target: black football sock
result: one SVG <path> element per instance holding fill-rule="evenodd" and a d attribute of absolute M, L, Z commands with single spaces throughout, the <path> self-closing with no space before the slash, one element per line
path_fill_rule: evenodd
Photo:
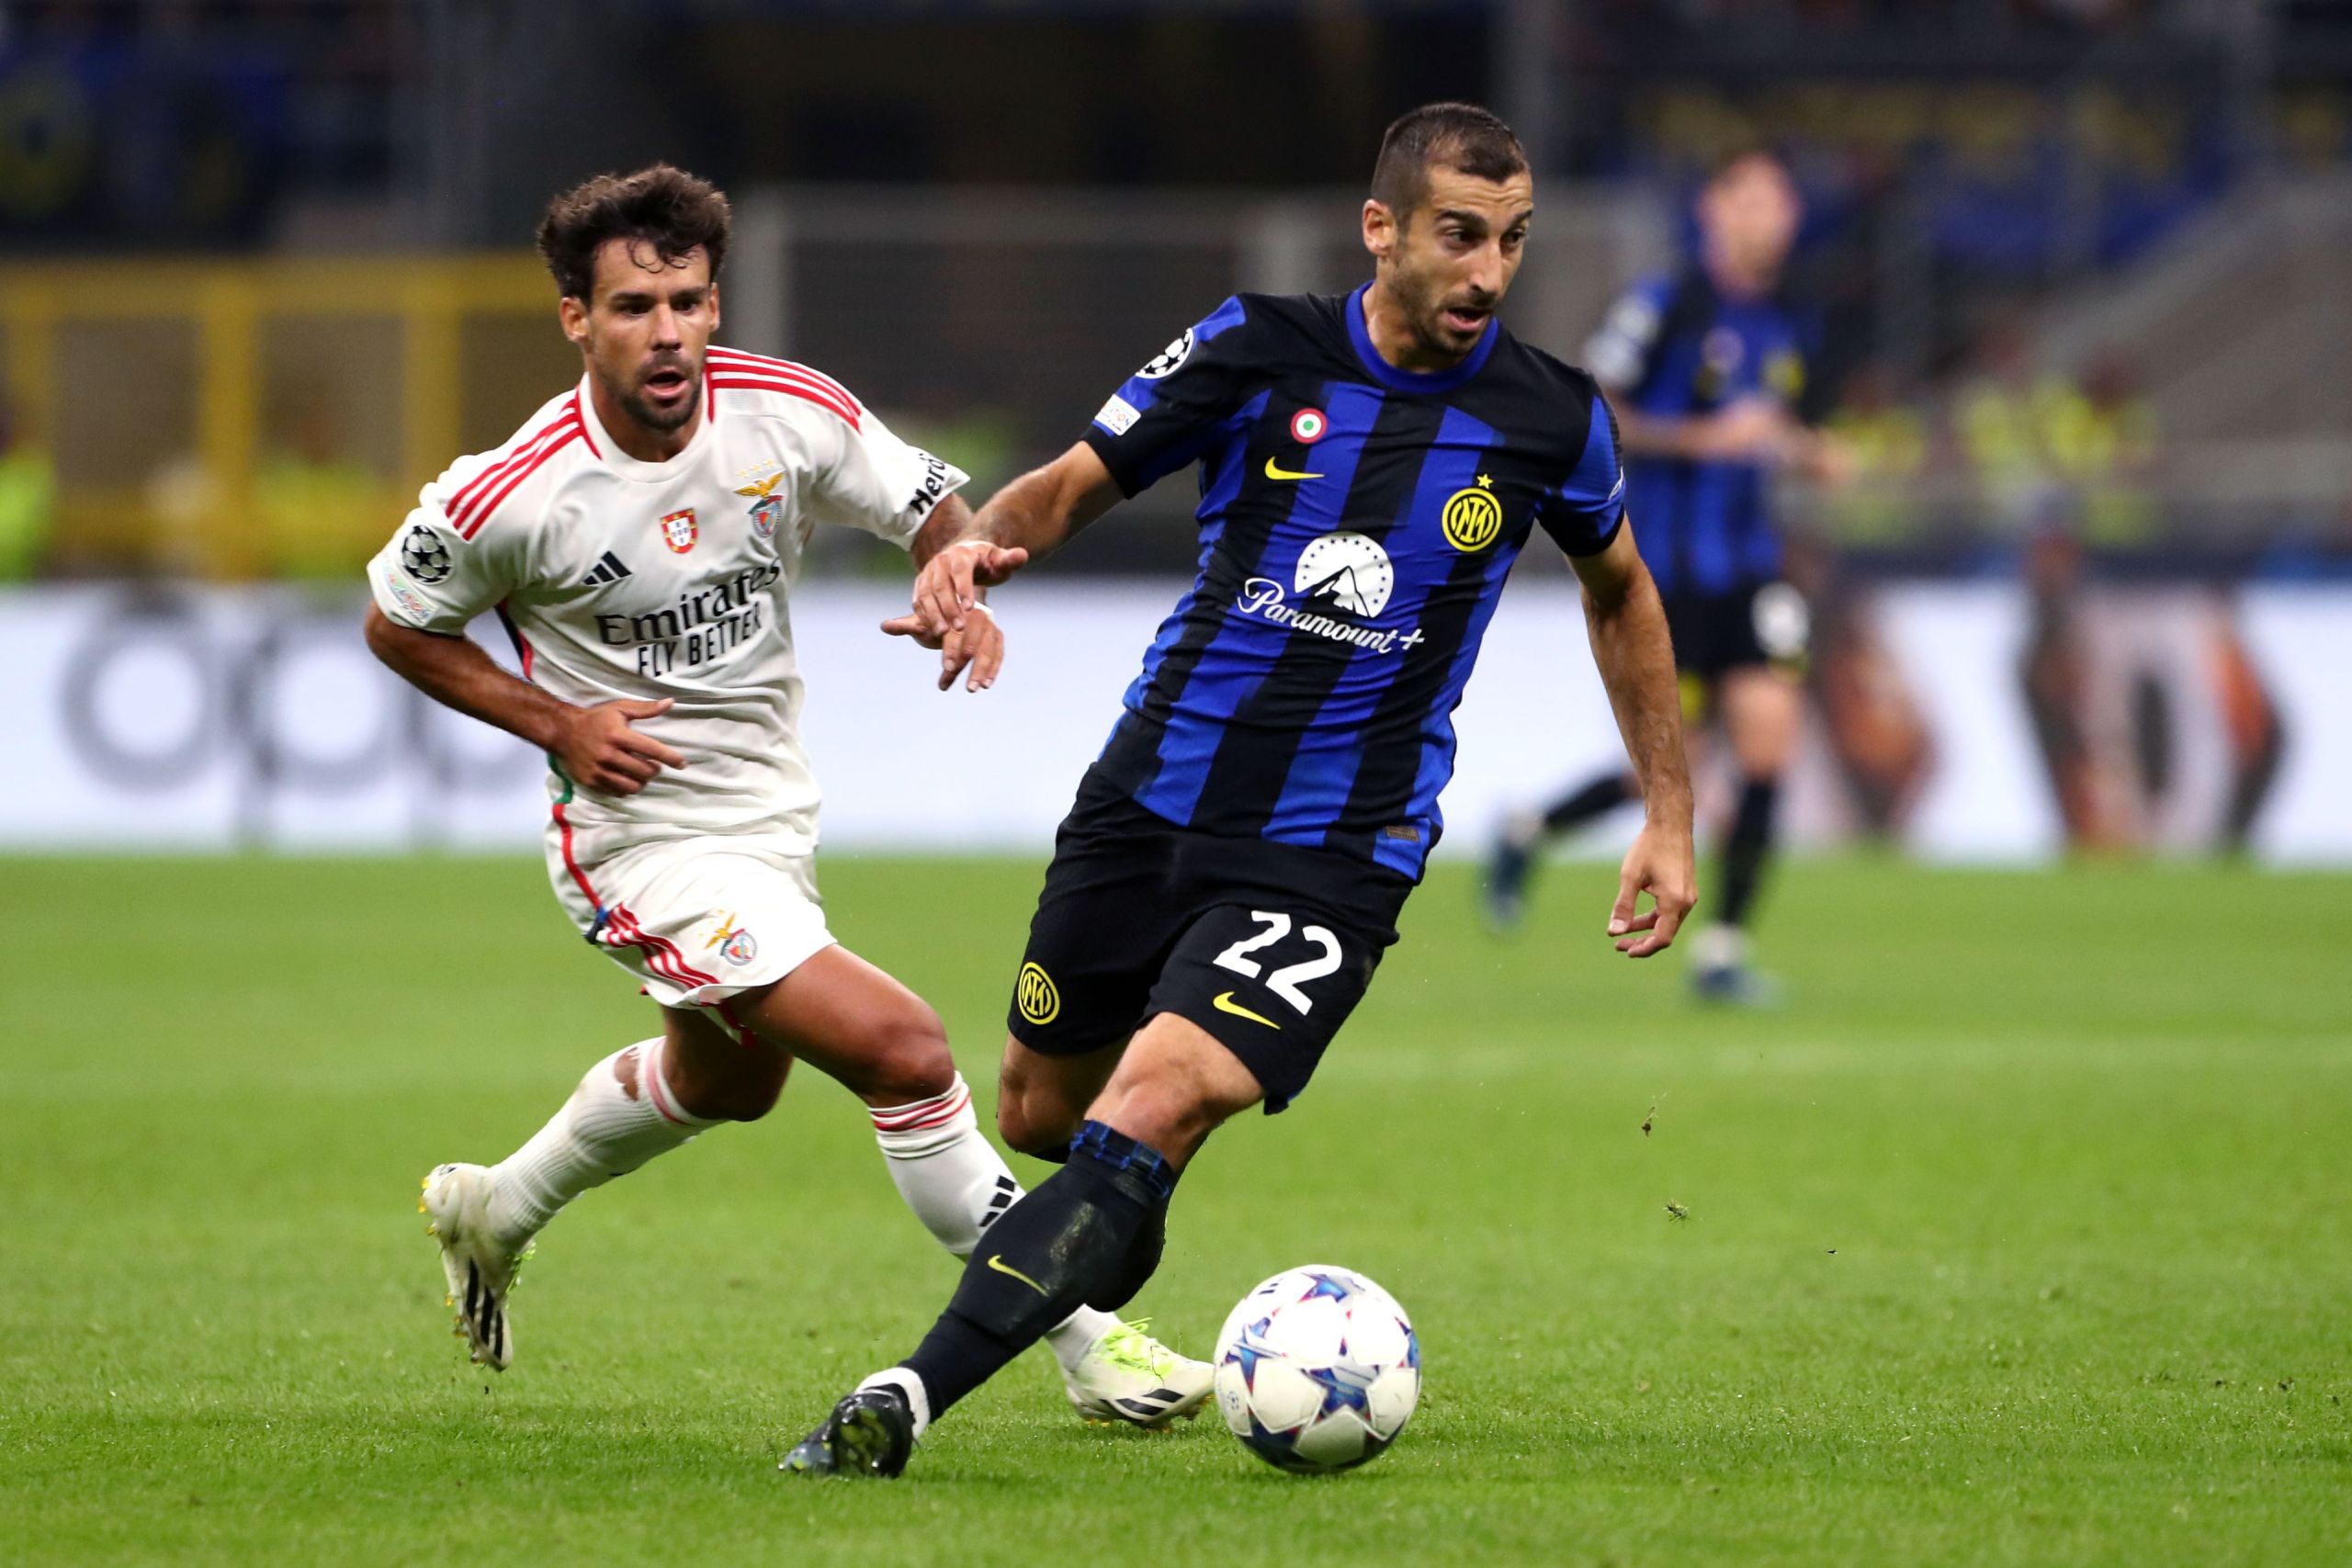
<path fill-rule="evenodd" d="M 1751 909 L 1772 844 L 1779 784 L 1777 779 L 1750 777 L 1744 782 L 1724 854 L 1723 873 L 1724 895 L 1717 919 L 1725 925 L 1743 928 Z"/>
<path fill-rule="evenodd" d="M 971 1256 L 950 1303 L 916 1351 L 902 1363 L 922 1380 L 933 1420 L 1088 1301 L 1111 1297 L 1123 1284 L 1136 1243 L 1169 1201 L 1178 1173 L 1158 1152 L 1091 1120 L 1074 1136 L 1067 1163 L 997 1220 Z"/>
<path fill-rule="evenodd" d="M 1611 773 L 1563 796 L 1546 808 L 1543 816 L 1543 827 L 1547 835 L 1564 834 L 1635 798 L 1634 791 L 1624 775 Z"/>
<path fill-rule="evenodd" d="M 1116 1313 L 1132 1301 L 1156 1271 L 1163 1255 L 1166 1238 L 1167 1199 L 1162 1199 L 1153 1207 L 1137 1232 L 1119 1267 L 1108 1281 L 1088 1295 L 1085 1303 L 1098 1310 Z"/>

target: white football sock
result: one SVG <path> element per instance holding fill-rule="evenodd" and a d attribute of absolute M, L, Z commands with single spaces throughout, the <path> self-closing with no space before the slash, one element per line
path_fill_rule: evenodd
<path fill-rule="evenodd" d="M 1713 922 L 1698 931 L 1694 947 L 1694 961 L 1701 969 L 1736 968 L 1746 964 L 1747 957 L 1747 933 L 1742 928 Z"/>
<path fill-rule="evenodd" d="M 492 1169 L 494 1183 L 486 1215 L 495 1231 L 519 1246 L 582 1192 L 637 1168 L 716 1123 L 684 1111 L 663 1075 L 664 1041 L 658 1038 L 636 1043 L 598 1063 L 585 1074 L 561 1110 L 534 1136 Z"/>
<path fill-rule="evenodd" d="M 860 1382 L 853 1392 L 861 1392 L 872 1389 L 888 1389 L 900 1393 L 907 1403 L 913 1420 L 913 1435 L 918 1440 L 923 1436 L 930 1420 L 928 1393 L 920 1377 L 909 1368 L 898 1366 L 872 1374 Z"/>
<path fill-rule="evenodd" d="M 932 1099 L 895 1107 L 870 1109 L 876 1137 L 901 1198 L 943 1246 L 960 1260 L 969 1258 L 985 1230 L 1023 1193 L 995 1148 L 979 1131 L 966 1082 L 958 1073 L 946 1091 Z M 1066 1368 L 1074 1366 L 1102 1334 L 1120 1323 L 1115 1314 L 1083 1306 L 1044 1337 L 1056 1358 Z"/>

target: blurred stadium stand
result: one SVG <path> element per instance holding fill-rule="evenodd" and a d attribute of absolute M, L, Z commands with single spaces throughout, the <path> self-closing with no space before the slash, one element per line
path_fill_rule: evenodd
<path fill-rule="evenodd" d="M 1690 194 L 1710 159 L 1761 138 L 1786 149 L 1809 199 L 1794 287 L 1826 316 L 1808 400 L 1860 459 L 1853 487 L 1784 498 L 1815 624 L 1812 719 L 1788 805 L 1798 843 L 1885 839 L 1938 858 L 2220 848 L 2293 861 L 2352 856 L 2352 735 L 2335 689 L 2346 642 L 2352 548 L 2352 0 L 0 0 L 0 578 L 80 581 L 0 593 L 0 645 L 46 703 L 0 842 L 113 845 L 523 843 L 538 786 L 534 759 L 391 682 L 350 636 L 358 566 L 451 456 L 492 446 L 578 369 L 527 238 L 546 197 L 590 172 L 667 158 L 718 180 L 739 205 L 724 338 L 818 363 L 989 487 L 1069 444 L 1109 387 L 1233 289 L 1341 289 L 1363 276 L 1354 217 L 1379 130 L 1414 102 L 1470 96 L 1510 117 L 1537 163 L 1544 216 L 1510 308 L 1519 332 L 1572 358 L 1624 285 L 1688 254 Z M 905 567 L 863 536 L 827 530 L 815 584 L 794 605 L 823 703 L 810 709 L 838 843 L 1037 846 L 1168 592 L 1165 582 L 1039 584 L 1023 675 L 952 718 L 865 641 Z M 1452 844 L 1475 846 L 1532 779 L 1603 764 L 1618 749 L 1600 693 L 1582 676 L 1473 686 Z M 1195 555 L 1187 487 L 1172 482 L 1047 564 L 1045 574 L 1176 575 Z M 1553 672 L 1574 596 L 1560 580 L 1506 599 L 1489 662 Z M 944 723 L 970 726 L 968 814 L 941 816 L 929 778 L 902 767 L 903 735 Z M 1027 745 L 989 743 L 1007 713 Z"/>
<path fill-rule="evenodd" d="M 1790 149 L 1811 199 L 1801 279 L 1829 318 L 1817 407 L 1863 451 L 1864 482 L 1795 511 L 1850 557 L 1915 572 L 2009 569 L 2021 541 L 2055 526 L 2155 569 L 2315 570 L 2352 554 L 2352 390 L 2335 370 L 2352 346 L 2352 5 L 2335 0 L 1332 0 L 1323 4 L 708 0 L 19 0 L 0 13 L 0 573 L 340 576 L 449 454 L 494 442 L 569 370 L 543 279 L 519 247 L 546 193 L 586 171 L 667 155 L 728 184 L 744 210 L 727 336 L 818 362 L 990 481 L 1057 449 L 1125 369 L 1233 288 L 1341 288 L 1358 276 L 1351 177 L 1396 107 L 1432 96 L 1484 97 L 1520 124 L 1544 176 L 1544 222 L 1513 313 L 1521 332 L 1573 356 L 1615 288 L 1687 243 L 1684 197 L 1709 157 L 1760 135 Z M 1086 540 L 1071 569 L 1158 570 L 1190 558 L 1173 488 L 1144 524 Z"/>

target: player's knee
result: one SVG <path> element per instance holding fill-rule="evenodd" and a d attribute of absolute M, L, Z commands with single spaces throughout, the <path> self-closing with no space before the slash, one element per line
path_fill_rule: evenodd
<path fill-rule="evenodd" d="M 754 1122 L 765 1116 L 777 1103 L 789 1071 L 791 1056 L 779 1049 L 735 1043 L 728 1054 L 702 1054 L 683 1072 L 672 1071 L 670 1086 L 682 1109 L 696 1118 L 715 1121 Z"/>
<path fill-rule="evenodd" d="M 1012 1148 L 1035 1157 L 1055 1158 L 1064 1152 L 1077 1128 L 1078 1116 L 1056 1097 L 1034 1088 L 1019 1088 L 1007 1084 L 999 1096 L 996 1122 L 1001 1138 Z"/>
<path fill-rule="evenodd" d="M 943 1094 L 953 1085 L 956 1071 L 942 1021 L 929 1006 L 910 998 L 907 1005 L 875 1021 L 867 1044 L 863 1070 L 865 1082 L 853 1087 L 865 1095 L 889 1103 L 908 1103 Z"/>

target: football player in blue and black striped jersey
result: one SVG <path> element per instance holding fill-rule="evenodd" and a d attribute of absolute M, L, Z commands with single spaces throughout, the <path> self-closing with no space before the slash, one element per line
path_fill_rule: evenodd
<path fill-rule="evenodd" d="M 1161 626 L 1060 832 L 1012 998 L 998 1116 L 1006 1141 L 1064 1168 L 993 1222 L 939 1323 L 910 1359 L 862 1383 L 786 1462 L 813 1472 L 898 1473 L 915 1434 L 1081 1303 L 1125 1303 L 1157 1266 L 1166 1208 L 1181 1171 L 1217 1124 L 1255 1104 L 1278 1112 L 1306 1088 L 1324 1048 L 1364 992 L 1442 826 L 1437 799 L 1453 769 L 1456 706 L 1512 561 L 1539 529 L 1568 556 L 1584 585 L 1590 639 L 1648 808 L 1606 929 L 1621 952 L 1643 957 L 1665 948 L 1694 899 L 1689 794 L 1666 618 L 1627 525 L 1615 427 L 1592 378 L 1519 341 L 1497 321 L 1533 219 L 1532 182 L 1516 138 L 1486 110 L 1442 104 L 1408 113 L 1385 136 L 1362 222 L 1375 276 L 1342 297 L 1232 298 L 1178 336 L 1109 397 L 1077 446 L 996 495 L 918 582 L 916 608 L 893 629 L 944 644 L 944 681 L 962 668 L 962 630 L 988 613 L 978 594 L 1115 504 L 1182 468 L 1198 468 L 1199 575 Z M 1190 1414 L 1198 1400 L 1172 1388 L 1143 1416 Z"/>
<path fill-rule="evenodd" d="M 1777 989 L 1748 965 L 1746 930 L 1772 843 L 1778 791 L 1797 739 L 1809 615 L 1803 597 L 1781 577 L 1781 555 L 1769 495 L 1775 469 L 1792 468 L 1835 482 L 1849 466 L 1841 446 L 1798 419 L 1813 330 L 1782 285 L 1803 210 L 1788 168 L 1770 151 L 1744 148 L 1720 163 L 1697 197 L 1700 256 L 1687 271 L 1641 281 L 1617 302 L 1586 353 L 1623 420 L 1630 504 L 1643 523 L 1641 551 L 1665 603 L 1691 729 L 1720 724 L 1738 778 L 1713 923 L 1697 932 L 1690 982 L 1702 999 L 1750 1005 L 1770 1001 Z M 1514 926 L 1543 842 L 1640 797 L 1639 780 L 1614 769 L 1508 824 L 1494 851 L 1487 885 L 1488 915 L 1498 927 Z"/>

